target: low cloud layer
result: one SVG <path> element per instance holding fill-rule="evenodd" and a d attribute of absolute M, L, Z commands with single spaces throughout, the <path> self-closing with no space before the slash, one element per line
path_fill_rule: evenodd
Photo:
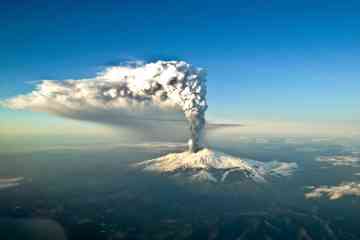
<path fill-rule="evenodd" d="M 187 120 L 190 124 L 190 146 L 196 150 L 201 144 L 202 133 L 205 125 L 205 112 L 207 108 L 205 72 L 201 69 L 193 67 L 188 63 L 181 61 L 160 61 L 134 67 L 126 67 L 122 66 L 110 67 L 93 78 L 73 80 L 73 79 L 61 81 L 48 80 L 40 81 L 35 90 L 28 94 L 15 97 L 1 103 L 7 107 L 13 109 L 28 109 L 34 111 L 46 112 L 51 114 L 68 118 L 128 127 L 144 131 L 168 125 L 185 125 Z"/>
<path fill-rule="evenodd" d="M 16 187 L 20 185 L 22 183 L 23 179 L 22 177 L 19 177 L 15 178 L 0 178 L 0 190 Z"/>
<path fill-rule="evenodd" d="M 345 196 L 360 196 L 360 183 L 352 182 L 344 182 L 339 185 L 335 186 L 324 186 L 316 187 L 312 186 L 308 188 L 312 190 L 311 191 L 305 194 L 305 197 L 309 199 L 312 198 L 318 198 L 323 197 L 323 196 L 328 198 L 331 200 L 335 200 L 341 198 Z"/>
<path fill-rule="evenodd" d="M 360 163 L 360 157 L 359 155 L 354 153 L 355 154 L 349 155 L 344 155 L 326 156 L 321 156 L 316 159 L 319 162 L 321 162 L 333 165 L 334 166 L 345 166 L 358 167 Z"/>

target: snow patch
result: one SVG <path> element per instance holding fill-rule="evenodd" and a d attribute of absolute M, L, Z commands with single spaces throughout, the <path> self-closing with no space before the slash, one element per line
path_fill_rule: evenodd
<path fill-rule="evenodd" d="M 227 182 L 229 178 L 237 180 L 251 180 L 255 182 L 266 182 L 266 178 L 270 176 L 290 176 L 297 168 L 297 164 L 274 161 L 268 162 L 263 162 L 247 159 L 242 159 L 228 155 L 224 153 L 205 148 L 195 153 L 188 152 L 176 153 L 172 153 L 155 159 L 149 160 L 136 164 L 136 167 L 140 167 L 146 171 L 150 171 L 172 175 L 190 177 L 191 180 L 217 182 Z"/>

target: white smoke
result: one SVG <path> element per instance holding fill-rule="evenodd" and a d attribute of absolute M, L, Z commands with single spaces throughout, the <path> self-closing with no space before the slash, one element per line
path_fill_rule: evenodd
<path fill-rule="evenodd" d="M 202 138 L 205 121 L 205 112 L 207 108 L 206 95 L 206 74 L 202 69 L 194 67 L 184 61 L 158 61 L 153 63 L 135 67 L 126 67 L 122 66 L 110 67 L 93 78 L 76 80 L 67 80 L 61 81 L 45 80 L 38 84 L 37 89 L 26 95 L 21 95 L 3 102 L 5 106 L 15 109 L 27 109 L 46 112 L 56 115 L 76 119 L 94 121 L 105 121 L 101 116 L 106 115 L 106 121 L 108 123 L 140 126 L 136 121 L 147 119 L 157 122 L 173 120 L 178 121 L 180 118 L 168 119 L 175 114 L 166 113 L 183 112 L 190 125 L 191 136 L 189 142 L 190 151 L 195 152 L 202 147 Z"/>

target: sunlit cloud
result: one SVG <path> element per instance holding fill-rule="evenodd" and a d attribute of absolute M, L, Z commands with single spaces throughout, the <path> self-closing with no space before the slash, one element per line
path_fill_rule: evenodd
<path fill-rule="evenodd" d="M 316 157 L 316 161 L 329 164 L 335 166 L 345 166 L 358 167 L 360 163 L 360 156 L 358 155 L 352 154 L 354 155 L 343 155 L 325 156 L 321 156 L 317 158 Z"/>
<path fill-rule="evenodd" d="M 307 188 L 311 190 L 311 191 L 307 193 L 305 193 L 305 197 L 309 199 L 315 198 L 326 197 L 330 199 L 331 200 L 336 200 L 343 197 L 348 196 L 360 196 L 360 183 L 352 182 L 344 182 L 339 185 L 335 186 L 322 186 L 318 187 L 312 186 Z"/>
<path fill-rule="evenodd" d="M 176 136 L 176 130 L 188 127 L 190 134 L 189 146 L 196 148 L 201 145 L 205 121 L 205 112 L 207 108 L 206 95 L 206 73 L 203 69 L 194 67 L 184 61 L 158 61 L 153 63 L 134 62 L 129 66 L 117 66 L 109 67 L 95 77 L 74 80 L 70 79 L 61 81 L 53 80 L 44 80 L 36 85 L 36 89 L 27 94 L 14 97 L 3 101 L 2 105 L 11 109 L 23 109 L 38 112 L 43 112 L 66 118 L 85 121 L 105 124 L 113 126 L 131 129 L 151 136 L 157 132 L 165 136 L 166 132 Z"/>
<path fill-rule="evenodd" d="M 2 190 L 15 187 L 19 186 L 22 182 L 24 178 L 22 177 L 17 177 L 15 178 L 0 178 L 0 190 Z"/>
<path fill-rule="evenodd" d="M 335 122 L 331 123 L 315 122 L 290 121 L 284 120 L 279 121 L 269 120 L 264 120 L 250 119 L 248 120 L 244 119 L 240 121 L 241 125 L 235 126 L 231 128 L 219 129 L 219 133 L 222 133 L 230 135 L 243 135 L 280 136 L 287 137 L 291 138 L 295 136 L 298 137 L 312 137 L 317 136 L 320 138 L 314 138 L 314 142 L 323 142 L 331 140 L 334 137 L 348 137 L 353 138 L 360 137 L 360 129 L 359 125 L 346 124 Z M 227 120 L 217 120 L 217 122 L 230 122 Z M 232 123 L 237 121 L 231 121 Z"/>
<path fill-rule="evenodd" d="M 40 146 L 35 149 L 23 149 L 18 152 L 34 152 L 32 151 L 40 152 L 63 151 L 84 151 L 88 152 L 105 151 L 111 151 L 119 149 L 138 149 L 159 151 L 160 150 L 165 150 L 169 151 L 174 150 L 181 149 L 181 150 L 186 148 L 186 144 L 182 142 L 150 142 L 128 143 L 122 143 L 114 142 L 116 143 L 106 142 L 98 142 L 94 143 L 90 143 L 74 144 L 75 143 L 67 144 L 60 144 L 48 146 Z"/>

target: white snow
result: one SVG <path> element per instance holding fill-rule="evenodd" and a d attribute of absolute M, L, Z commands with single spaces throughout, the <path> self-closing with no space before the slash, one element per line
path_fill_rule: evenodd
<path fill-rule="evenodd" d="M 195 181 L 200 181 L 198 182 L 206 181 L 217 182 L 217 179 L 210 173 L 205 170 L 200 170 L 199 172 L 191 176 L 191 179 Z"/>
<path fill-rule="evenodd" d="M 267 162 L 263 162 L 247 159 L 242 159 L 228 155 L 224 153 L 205 148 L 195 153 L 190 152 L 172 153 L 155 159 L 149 160 L 136 164 L 137 167 L 140 167 L 147 171 L 152 171 L 162 173 L 174 174 L 178 175 L 182 173 L 185 175 L 190 172 L 193 174 L 189 177 L 193 180 L 217 182 L 224 182 L 229 175 L 237 172 L 244 173 L 247 178 L 257 182 L 265 182 L 267 176 L 290 176 L 297 167 L 297 163 L 288 163 L 275 161 Z M 215 172 L 217 172 L 219 176 L 215 178 Z"/>

